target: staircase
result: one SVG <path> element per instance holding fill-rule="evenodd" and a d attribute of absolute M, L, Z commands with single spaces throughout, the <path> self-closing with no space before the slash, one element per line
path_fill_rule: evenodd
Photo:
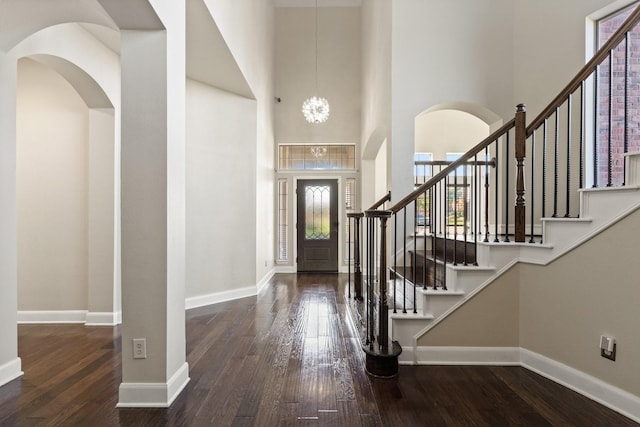
<path fill-rule="evenodd" d="M 515 264 L 519 262 L 542 265 L 546 265 L 585 242 L 623 218 L 640 208 L 640 180 L 631 173 L 625 181 L 629 184 L 623 187 L 596 188 L 580 190 L 580 216 L 576 218 L 542 218 L 542 241 L 516 243 L 492 242 L 477 242 L 477 266 L 471 265 L 436 264 L 440 268 L 446 268 L 447 289 L 423 287 L 422 262 L 419 256 L 415 270 L 409 266 L 397 266 L 398 274 L 393 271 L 388 287 L 392 301 L 395 288 L 397 300 L 402 301 L 402 296 L 416 291 L 415 310 L 412 304 L 403 310 L 401 304 L 390 310 L 390 336 L 402 346 L 403 351 L 399 357 L 400 363 L 414 364 L 419 362 L 416 349 L 418 340 L 450 314 L 469 301 Z M 629 154 L 629 171 L 640 167 L 640 153 Z M 433 271 L 433 258 L 429 253 L 426 257 L 429 271 Z M 425 242 L 421 236 L 415 244 L 419 249 Z M 412 271 L 418 271 L 418 279 L 412 280 Z M 449 237 L 447 245 L 452 248 L 454 242 Z M 413 255 L 424 251 L 413 250 L 407 251 Z M 443 276 L 436 273 L 436 282 Z M 435 258 L 443 258 L 440 252 Z"/>
<path fill-rule="evenodd" d="M 629 152 L 627 110 L 633 104 L 625 95 L 622 106 L 616 105 L 617 111 L 624 111 L 624 120 L 612 117 L 612 108 L 608 113 L 608 132 L 586 131 L 593 128 L 594 115 L 588 105 L 601 117 L 602 93 L 600 86 L 590 92 L 589 85 L 597 84 L 601 65 L 612 58 L 614 50 L 628 43 L 628 34 L 640 21 L 640 5 L 593 57 L 543 111 L 528 124 L 525 105 L 517 105 L 515 117 L 388 209 L 379 202 L 366 211 L 349 213 L 350 230 L 364 230 L 349 234 L 355 249 L 352 283 L 361 281 L 359 290 L 354 290 L 355 305 L 360 305 L 361 316 L 356 316 L 355 325 L 363 328 L 363 348 L 367 355 L 367 370 L 371 375 L 392 376 L 397 372 L 397 362 L 419 363 L 416 350 L 418 340 L 444 319 L 471 299 L 517 263 L 548 264 L 640 208 L 640 155 Z M 627 57 L 617 75 L 623 75 L 626 88 L 631 72 Z M 612 134 L 624 134 L 624 143 L 612 142 Z M 623 165 L 622 177 L 612 167 L 613 163 Z"/>

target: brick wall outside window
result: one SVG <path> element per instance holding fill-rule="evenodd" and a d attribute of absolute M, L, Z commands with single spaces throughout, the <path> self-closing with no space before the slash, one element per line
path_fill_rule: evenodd
<path fill-rule="evenodd" d="M 624 41 L 614 50 L 610 58 L 604 61 L 599 68 L 597 90 L 598 95 L 597 116 L 597 146 L 598 160 L 597 164 L 598 172 L 598 186 L 606 186 L 609 181 L 609 161 L 611 161 L 611 184 L 615 186 L 622 184 L 624 180 L 625 131 L 626 129 L 627 152 L 640 151 L 640 27 L 636 26 L 629 34 L 628 41 L 628 50 Z M 635 5 L 620 13 L 602 20 L 598 24 L 598 43 L 599 47 L 605 43 L 629 15 L 633 10 Z M 608 143 L 611 134 L 611 159 L 609 159 L 609 150 Z M 626 110 L 625 107 L 625 87 L 626 89 Z M 610 76 L 610 60 L 611 68 L 613 76 Z"/>

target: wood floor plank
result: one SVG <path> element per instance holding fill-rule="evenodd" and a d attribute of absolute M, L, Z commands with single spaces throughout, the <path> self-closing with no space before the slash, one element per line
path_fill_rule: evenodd
<path fill-rule="evenodd" d="M 368 377 L 364 368 L 364 357 L 358 331 L 349 323 L 344 288 L 347 276 L 326 274 L 276 274 L 261 295 L 189 310 L 186 314 L 186 342 L 191 381 L 169 409 L 117 409 L 118 389 L 121 382 L 121 328 L 90 328 L 79 325 L 18 325 L 19 351 L 25 375 L 0 388 L 0 426 L 197 426 L 414 426 L 512 426 L 638 426 L 634 422 L 572 391 L 520 367 L 454 366 L 401 366 L 399 377 L 387 380 Z"/>

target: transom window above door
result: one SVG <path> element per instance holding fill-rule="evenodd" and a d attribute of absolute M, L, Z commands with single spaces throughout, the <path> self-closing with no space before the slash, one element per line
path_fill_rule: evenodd
<path fill-rule="evenodd" d="M 279 144 L 279 157 L 278 168 L 281 170 L 356 170 L 355 151 L 355 144 Z"/>

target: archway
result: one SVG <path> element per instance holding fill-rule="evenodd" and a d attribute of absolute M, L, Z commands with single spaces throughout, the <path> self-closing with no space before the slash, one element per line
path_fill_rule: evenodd
<path fill-rule="evenodd" d="M 428 109 L 415 117 L 415 153 L 432 153 L 432 159 L 439 160 L 446 160 L 446 153 L 464 153 L 487 136 L 493 130 L 499 127 L 502 123 L 502 119 L 494 113 L 487 109 L 474 104 L 457 102 L 441 104 Z"/>
<path fill-rule="evenodd" d="M 18 238 L 17 215 L 17 128 L 17 97 L 18 63 L 21 58 L 36 59 L 74 83 L 75 90 L 96 113 L 96 121 L 108 122 L 114 169 L 118 167 L 119 162 L 115 162 L 116 151 L 119 147 L 119 63 L 116 52 L 108 48 L 89 32 L 93 24 L 59 24 L 69 21 L 69 16 L 74 16 L 76 22 L 91 22 L 101 26 L 103 33 L 114 32 L 112 24 L 99 8 L 78 9 L 75 3 L 69 2 L 46 6 L 52 8 L 51 12 L 33 17 L 34 3 L 28 1 L 2 3 L 2 11 L 5 18 L 0 36 L 0 130 L 0 202 L 0 229 L 4 239 L 0 249 L 0 337 L 3 343 L 0 353 L 0 385 L 21 375 L 21 363 L 17 353 Z M 114 262 L 119 259 L 119 221 L 116 214 L 120 207 L 115 205 L 120 196 L 113 193 L 119 189 L 119 171 L 114 170 L 110 179 L 114 183 L 109 217 L 114 224 L 109 231 Z M 113 285 L 109 285 L 109 298 L 113 308 L 120 302 L 116 282 L 119 272 L 115 271 L 111 274 Z M 115 320 L 111 309 L 109 319 L 99 318 L 95 321 L 113 324 Z M 83 310 L 83 321 L 87 320 L 87 310 Z M 107 103 L 97 102 L 98 99 L 108 99 Z M 94 133 L 87 131 L 87 138 L 92 137 Z M 39 126 L 37 121 L 30 126 Z"/>
<path fill-rule="evenodd" d="M 17 165 L 18 255 L 18 322 L 78 322 L 93 325 L 112 325 L 120 322 L 119 279 L 117 254 L 116 177 L 114 107 L 98 83 L 79 67 L 60 57 L 38 54 L 18 60 L 16 156 Z"/>

